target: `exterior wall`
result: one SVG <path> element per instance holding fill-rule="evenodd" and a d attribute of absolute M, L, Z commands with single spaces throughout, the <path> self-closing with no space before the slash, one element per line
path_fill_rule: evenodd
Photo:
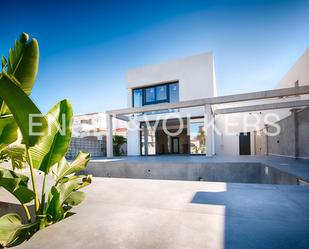
<path fill-rule="evenodd" d="M 298 80 L 300 86 L 309 84 L 309 48 L 307 48 L 303 55 L 299 58 L 296 62 L 286 74 L 279 82 L 275 88 L 282 88 L 293 87 L 295 82 Z"/>
<path fill-rule="evenodd" d="M 178 81 L 179 83 L 179 100 L 181 101 L 190 100 L 215 96 L 216 93 L 214 69 L 214 61 L 212 53 L 204 53 L 198 55 L 154 65 L 144 67 L 135 69 L 130 69 L 127 74 L 128 103 L 128 107 L 132 107 L 132 89 L 142 87 L 163 83 Z"/>
<path fill-rule="evenodd" d="M 66 156 L 69 159 L 73 159 L 77 154 L 80 150 L 87 152 L 91 154 L 91 157 L 105 157 L 106 155 L 106 144 L 105 139 L 101 140 L 95 140 L 95 138 L 90 139 L 84 138 L 72 138 L 71 141 L 69 149 Z"/>
<path fill-rule="evenodd" d="M 309 158 L 309 147 L 308 143 L 309 139 L 309 108 L 308 108 L 303 111 L 297 114 L 298 132 L 298 143 L 299 157 L 305 157 Z"/>
<path fill-rule="evenodd" d="M 250 113 L 253 115 L 260 115 L 262 119 L 267 113 L 276 113 L 281 121 L 283 121 L 278 123 L 282 126 L 282 133 L 276 138 L 267 138 L 264 133 L 258 134 L 254 137 L 251 136 L 251 154 L 263 155 L 267 154 L 267 141 L 269 148 L 269 153 L 282 155 L 293 156 L 293 150 L 291 143 L 294 139 L 294 131 L 291 125 L 291 122 L 285 121 L 291 119 L 290 115 L 291 113 L 289 109 L 282 109 L 278 110 L 265 111 Z M 216 115 L 216 123 L 223 134 L 221 135 L 216 135 L 216 155 L 239 155 L 239 139 L 237 135 L 229 136 L 225 130 L 227 122 L 226 118 L 230 116 L 232 121 L 238 124 L 232 129 L 234 133 L 245 132 L 243 125 L 246 117 L 247 113 L 238 113 L 240 114 Z M 309 47 L 305 52 L 295 63 L 283 78 L 278 83 L 275 88 L 277 89 L 281 88 L 294 87 L 297 80 L 298 80 L 300 86 L 309 84 Z M 308 121 L 305 115 L 301 121 L 300 119 L 299 128 L 299 132 L 304 134 L 301 138 L 299 135 L 299 140 L 302 141 L 299 145 L 299 153 L 305 157 L 307 154 L 306 145 L 306 128 L 308 132 Z M 308 99 L 308 96 L 300 96 L 296 97 L 283 98 L 282 101 L 290 101 L 295 100 Z M 264 122 L 259 122 L 258 127 L 260 128 L 254 128 L 252 127 L 247 131 L 260 130 L 264 128 Z M 256 101 L 251 102 L 257 104 L 270 103 L 274 100 L 260 100 Z M 223 107 L 231 107 L 238 104 L 228 104 Z M 298 115 L 304 115 L 299 113 Z"/>
<path fill-rule="evenodd" d="M 298 85 L 301 86 L 305 85 L 309 85 L 309 48 L 307 48 L 300 58 L 299 58 L 284 76 L 279 82 L 274 89 L 293 87 L 295 86 L 296 81 L 298 81 Z M 289 115 L 289 110 L 285 110 L 283 114 L 283 118 Z M 298 97 L 299 100 L 304 99 L 309 99 L 309 96 L 302 96 Z"/>
<path fill-rule="evenodd" d="M 132 107 L 132 90 L 136 88 L 178 81 L 179 83 L 179 101 L 191 100 L 216 96 L 215 75 L 213 53 L 204 53 L 197 55 L 188 57 L 155 65 L 147 66 L 142 68 L 130 69 L 127 74 L 127 85 L 128 107 Z M 132 131 L 128 131 L 128 155 L 140 155 L 140 149 L 139 132 Z M 189 113 L 191 117 L 204 116 L 204 107 L 198 107 L 196 108 L 190 108 L 184 109 L 179 112 L 181 116 L 185 117 Z M 148 120 L 155 120 L 159 115 L 147 115 Z M 173 114 L 160 114 L 159 117 L 162 118 L 167 115 L 171 119 Z M 142 117 L 137 119 L 137 121 L 143 121 Z"/>
<path fill-rule="evenodd" d="M 277 155 L 291 157 L 309 158 L 309 145 L 308 147 L 309 135 L 308 131 L 309 129 L 309 108 L 296 112 L 294 112 L 289 116 L 277 122 L 280 126 L 281 132 L 276 136 L 266 136 L 263 132 L 261 136 L 257 136 L 256 143 L 255 145 L 257 149 L 257 155 Z M 274 132 L 274 127 L 268 127 L 268 132 Z"/>
<path fill-rule="evenodd" d="M 268 137 L 269 149 L 269 154 L 276 154 L 280 155 L 289 156 L 309 157 L 309 148 L 308 146 L 309 136 L 308 132 L 309 128 L 309 119 L 308 115 L 309 113 L 308 108 L 302 112 L 296 113 L 296 127 L 294 127 L 293 115 L 281 120 L 279 123 L 283 132 L 276 137 L 272 138 Z M 275 88 L 282 88 L 291 87 L 295 86 L 295 82 L 298 81 L 299 86 L 309 85 L 309 48 L 307 48 L 303 55 L 300 57 L 286 74 L 279 82 Z M 298 155 L 295 155 L 295 139 L 298 152 Z M 298 99 L 308 99 L 308 96 L 302 96 Z M 290 114 L 289 110 L 285 110 L 286 114 Z M 297 130 L 295 138 L 295 129 Z"/>
<path fill-rule="evenodd" d="M 180 101 L 190 100 L 216 96 L 216 86 L 213 56 L 210 52 L 174 61 L 167 62 L 142 68 L 129 70 L 127 76 L 128 107 L 132 107 L 132 89 L 142 87 L 163 83 L 179 81 L 179 97 Z M 244 118 L 248 113 L 221 115 L 216 116 L 216 124 L 222 134 L 215 134 L 215 151 L 217 155 L 239 155 L 239 138 L 238 134 L 241 132 L 251 132 L 251 154 L 264 155 L 268 153 L 290 155 L 292 148 L 287 148 L 290 146 L 294 132 L 290 125 L 285 126 L 285 118 L 289 119 L 290 111 L 289 109 L 276 110 L 257 112 L 250 114 L 264 116 L 268 113 L 276 113 L 281 120 L 283 133 L 277 140 L 268 139 L 263 132 L 260 134 L 254 134 L 254 131 L 258 131 L 264 128 L 264 122 L 259 122 L 257 127 L 252 127 L 247 130 L 244 129 Z M 300 86 L 309 84 L 309 49 L 307 49 L 304 54 L 300 57 L 283 78 L 279 82 L 275 88 L 294 87 L 297 80 Z M 299 137 L 299 156 L 307 157 L 307 152 L 306 142 L 308 141 L 306 135 L 308 128 L 308 120 L 307 116 L 303 116 L 299 122 L 298 132 L 304 135 Z M 139 132 L 128 136 L 128 155 L 139 155 Z M 204 107 L 199 108 L 188 108 L 180 111 L 184 118 L 188 112 L 192 117 L 204 116 Z M 224 116 L 231 116 L 237 125 L 233 128 L 235 135 L 228 135 L 225 130 L 226 122 Z M 304 99 L 308 99 L 308 96 L 283 98 L 282 101 L 288 101 Z M 275 100 L 263 100 L 259 101 L 253 101 L 252 104 L 257 104 L 270 103 Z M 278 140 L 290 145 L 280 148 Z M 149 120 L 153 120 L 159 115 L 148 115 Z M 228 104 L 223 107 L 233 107 Z M 300 113 L 298 115 L 304 115 Z M 167 114 L 163 114 L 162 117 Z"/>
<path fill-rule="evenodd" d="M 290 116 L 278 122 L 281 131 L 279 135 L 275 136 L 267 136 L 268 150 L 268 154 L 279 155 L 283 155 L 287 156 L 294 157 L 295 149 L 295 134 L 294 119 L 293 115 L 290 115 Z M 274 127 L 271 127 L 267 129 L 270 132 L 275 132 Z"/>
<path fill-rule="evenodd" d="M 215 121 L 217 133 L 215 129 L 215 143 L 216 149 L 215 151 L 217 155 L 226 155 L 239 156 L 239 133 L 244 132 L 250 132 L 251 154 L 254 154 L 257 149 L 255 145 L 255 139 L 259 140 L 260 138 L 254 135 L 254 130 L 260 130 L 264 125 L 263 121 L 265 116 L 266 112 L 257 112 L 253 113 L 238 113 L 232 114 L 218 115 L 215 117 Z M 246 128 L 246 122 L 249 125 Z"/>

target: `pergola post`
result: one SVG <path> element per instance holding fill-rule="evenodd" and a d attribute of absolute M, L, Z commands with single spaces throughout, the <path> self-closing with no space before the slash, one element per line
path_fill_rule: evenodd
<path fill-rule="evenodd" d="M 107 131 L 106 142 L 106 147 L 107 157 L 109 158 L 113 157 L 113 130 L 112 115 L 108 114 L 106 116 Z"/>
<path fill-rule="evenodd" d="M 206 156 L 209 157 L 213 156 L 214 154 L 214 128 L 213 117 L 212 113 L 211 106 L 212 105 L 209 104 L 205 105 L 204 124 L 205 130 L 206 148 Z"/>

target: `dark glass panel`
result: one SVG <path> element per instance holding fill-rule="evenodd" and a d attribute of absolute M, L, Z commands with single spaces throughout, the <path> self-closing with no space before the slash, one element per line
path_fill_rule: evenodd
<path fill-rule="evenodd" d="M 143 90 L 141 89 L 134 89 L 133 92 L 133 107 L 139 107 L 143 106 Z"/>
<path fill-rule="evenodd" d="M 169 87 L 170 102 L 179 102 L 179 83 L 172 83 L 174 84 L 170 84 Z"/>
<path fill-rule="evenodd" d="M 156 101 L 163 101 L 167 100 L 167 85 L 160 85 L 162 86 L 157 86 L 156 89 Z"/>

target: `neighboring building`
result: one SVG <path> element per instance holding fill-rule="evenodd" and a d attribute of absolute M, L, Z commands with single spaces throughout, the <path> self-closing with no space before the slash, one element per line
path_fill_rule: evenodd
<path fill-rule="evenodd" d="M 107 128 L 106 125 L 106 114 L 97 112 L 98 113 L 90 113 L 73 116 L 73 137 L 80 138 L 87 138 L 90 140 L 103 140 L 106 135 Z M 120 135 L 126 137 L 127 130 L 126 127 L 126 122 L 119 120 L 115 119 L 113 122 L 113 128 L 114 126 L 113 135 Z"/>
<path fill-rule="evenodd" d="M 279 83 L 274 91 L 270 91 L 217 97 L 213 53 L 206 53 L 163 63 L 129 70 L 127 76 L 128 109 L 108 111 L 107 124 L 111 127 L 118 118 L 128 121 L 127 141 L 128 145 L 128 155 L 192 154 L 223 155 L 239 155 L 272 154 L 299 157 L 309 157 L 309 148 L 302 150 L 301 154 L 297 148 L 302 146 L 301 141 L 309 140 L 309 134 L 305 135 L 306 139 L 297 137 L 299 125 L 299 131 L 305 130 L 309 125 L 306 118 L 307 111 L 302 111 L 304 107 L 309 106 L 308 99 L 309 89 L 300 87 L 309 84 L 309 48 Z M 296 127 L 283 131 L 293 133 L 293 144 L 292 149 L 287 149 L 280 143 L 279 139 L 269 138 L 258 131 L 272 130 L 270 125 L 278 123 L 283 124 L 292 115 Z M 265 127 L 265 121 L 269 114 L 275 114 L 277 119 L 273 118 L 269 124 Z M 107 155 L 112 155 L 111 150 L 110 139 L 107 139 Z M 212 120 L 216 128 L 206 126 L 205 119 Z M 183 124 L 183 129 L 181 133 L 175 133 L 179 128 Z M 236 123 L 233 128 L 228 125 L 231 121 Z M 290 87 L 286 92 L 280 89 Z M 291 107 L 297 107 L 297 110 L 293 109 L 291 115 Z M 298 111 L 303 113 L 297 116 Z M 167 131 L 163 129 L 166 124 Z M 132 130 L 132 126 L 138 128 Z M 274 97 L 269 97 L 272 93 Z M 111 118 L 113 115 L 116 119 Z"/>
<path fill-rule="evenodd" d="M 77 115 L 73 117 L 73 126 L 72 131 L 73 131 L 71 143 L 69 149 L 67 153 L 67 158 L 74 158 L 77 153 L 81 150 L 90 153 L 92 157 L 106 157 L 106 130 L 107 132 L 106 123 L 106 114 L 102 113 L 88 113 L 81 115 Z M 113 135 L 119 135 L 125 137 L 127 136 L 126 122 L 119 120 L 114 120 L 114 128 Z M 122 151 L 126 152 L 126 144 L 122 146 Z"/>
<path fill-rule="evenodd" d="M 104 138 L 102 137 L 106 135 L 106 117 L 104 113 L 86 113 L 88 114 L 76 115 L 73 118 L 73 137 L 80 138 L 91 137 L 94 139 L 98 140 L 102 140 Z"/>

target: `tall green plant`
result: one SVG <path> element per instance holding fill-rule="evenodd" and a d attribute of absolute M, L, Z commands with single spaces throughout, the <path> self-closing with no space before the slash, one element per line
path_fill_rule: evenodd
<path fill-rule="evenodd" d="M 113 152 L 115 156 L 119 156 L 123 155 L 123 151 L 121 149 L 122 145 L 126 143 L 127 141 L 125 137 L 119 135 L 115 135 L 113 138 Z"/>
<path fill-rule="evenodd" d="M 14 48 L 10 49 L 9 60 L 2 56 L 2 71 L 0 75 L 0 158 L 11 158 L 13 170 L 0 168 L 0 186 L 10 192 L 20 203 L 28 220 L 28 224 L 22 224 L 20 215 L 10 213 L 0 218 L 0 246 L 7 246 L 11 245 L 21 238 L 27 238 L 36 231 L 63 219 L 69 214 L 69 210 L 83 201 L 85 197 L 84 193 L 79 190 L 91 183 L 91 176 L 76 174 L 81 170 L 85 169 L 90 159 L 89 153 L 80 152 L 70 164 L 64 159 L 69 146 L 71 137 L 71 121 L 73 114 L 72 107 L 68 100 L 63 100 L 58 103 L 44 116 L 29 97 L 37 74 L 39 53 L 38 44 L 35 39 L 29 40 L 29 36 L 23 32 L 19 40 L 15 42 Z M 14 172 L 15 167 L 20 167 L 24 160 L 28 162 L 32 188 L 28 186 L 29 177 Z M 43 172 L 43 182 L 40 197 L 37 187 L 36 169 Z M 21 132 L 23 145 L 8 146 L 17 140 L 17 128 Z M 48 190 L 45 182 L 49 175 L 54 176 L 54 183 Z M 35 213 L 31 215 L 28 205 L 34 201 Z"/>

